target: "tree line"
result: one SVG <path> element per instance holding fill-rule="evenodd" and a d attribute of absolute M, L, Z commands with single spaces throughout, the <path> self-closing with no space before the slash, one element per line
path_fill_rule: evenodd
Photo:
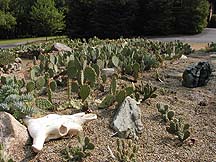
<path fill-rule="evenodd" d="M 181 34 L 192 34 L 201 32 L 207 24 L 207 20 L 209 13 L 209 4 L 207 0 L 126 0 L 0 0 L 0 38 L 32 37 L 33 36 L 43 36 L 67 34 L 70 38 L 87 37 L 85 38 L 96 36 L 102 38 L 111 38 L 139 36 L 154 35 Z"/>

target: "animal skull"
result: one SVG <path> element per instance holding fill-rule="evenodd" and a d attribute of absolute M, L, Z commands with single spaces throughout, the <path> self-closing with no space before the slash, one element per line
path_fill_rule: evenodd
<path fill-rule="evenodd" d="M 83 124 L 92 120 L 97 119 L 97 115 L 95 114 L 76 113 L 78 114 L 68 115 L 66 115 L 50 114 L 46 116 L 39 118 L 35 119 L 27 117 L 24 119 L 24 123 L 27 125 L 29 133 L 33 139 L 33 143 L 32 147 L 34 152 L 38 152 L 42 150 L 44 142 L 49 140 L 51 139 L 55 139 L 68 135 L 78 135 L 76 134 L 83 130 L 82 127 Z"/>

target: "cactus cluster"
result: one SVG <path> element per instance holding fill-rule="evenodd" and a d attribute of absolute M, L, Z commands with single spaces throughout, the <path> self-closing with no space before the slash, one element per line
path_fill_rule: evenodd
<path fill-rule="evenodd" d="M 63 151 L 62 153 L 65 160 L 70 161 L 83 161 L 83 159 L 89 156 L 90 156 L 90 152 L 88 151 L 93 150 L 94 150 L 95 147 L 93 143 L 91 143 L 89 138 L 88 137 L 84 137 L 84 138 L 80 136 L 78 136 L 79 146 L 75 147 L 71 147 L 67 146 Z"/>
<path fill-rule="evenodd" d="M 158 111 L 162 114 L 162 117 L 165 122 L 169 122 L 169 126 L 167 127 L 166 128 L 167 132 L 176 136 L 177 136 L 180 142 L 184 142 L 184 140 L 185 140 L 190 136 L 189 125 L 184 123 L 183 119 L 180 118 L 178 119 L 174 117 L 175 115 L 174 111 L 170 110 L 169 111 L 168 105 L 160 104 L 162 103 L 157 103 L 157 107 Z"/>
<path fill-rule="evenodd" d="M 157 106 L 156 104 L 158 111 L 159 112 L 160 112 L 162 116 L 162 119 L 166 122 L 173 120 L 175 113 L 174 111 L 170 110 L 169 111 L 169 106 L 167 105 L 165 105 L 161 103 L 157 103 Z"/>
<path fill-rule="evenodd" d="M 49 110 L 53 108 L 53 104 L 48 100 L 44 98 L 37 98 L 35 101 L 35 103 L 37 107 L 42 109 L 45 110 Z"/>
<path fill-rule="evenodd" d="M 0 111 L 5 111 L 11 113 L 16 119 L 20 119 L 27 115 L 30 116 L 34 111 L 34 109 L 32 107 L 34 98 L 32 95 L 28 94 L 20 94 L 20 87 L 14 79 L 13 79 L 6 81 L 6 84 L 4 84 L 1 86 L 0 93 Z"/>
<path fill-rule="evenodd" d="M 98 107 L 100 109 L 106 108 L 110 106 L 114 103 L 117 102 L 119 107 L 120 104 L 121 105 L 123 101 L 124 101 L 126 97 L 131 95 L 135 92 L 133 87 L 127 87 L 117 91 L 117 81 L 116 76 L 113 76 L 110 86 L 110 92 L 102 101 Z"/>
<path fill-rule="evenodd" d="M 137 87 L 136 88 L 135 97 L 137 101 L 141 99 L 143 101 L 147 100 L 149 98 L 155 98 L 157 97 L 157 93 L 156 95 L 155 92 L 157 89 L 158 88 L 154 87 L 149 83 L 145 84 L 142 82 L 141 81 L 141 85 Z"/>
<path fill-rule="evenodd" d="M 121 140 L 117 139 L 117 151 L 115 155 L 116 159 L 120 162 L 136 162 L 136 155 L 138 152 L 138 145 L 137 147 L 134 143 L 133 145 L 131 140 L 130 140 L 127 142 L 126 142 L 123 140 Z"/>
<path fill-rule="evenodd" d="M 180 119 L 174 119 L 170 121 L 169 127 L 166 127 L 167 132 L 171 134 L 176 135 L 181 142 L 182 142 L 188 138 L 189 136 L 190 138 L 190 133 L 189 129 L 190 125 L 189 124 L 185 124 L 183 120 L 184 119 L 178 118 Z"/>

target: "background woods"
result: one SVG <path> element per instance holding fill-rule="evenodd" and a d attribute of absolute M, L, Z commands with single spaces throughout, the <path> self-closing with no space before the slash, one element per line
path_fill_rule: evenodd
<path fill-rule="evenodd" d="M 156 0 L 149 1 L 147 0 L 75 0 L 71 1 L 63 0 L 0 0 L 0 39 L 9 38 L 58 35 L 67 34 L 72 38 L 75 37 L 91 37 L 96 36 L 102 38 L 117 38 L 121 36 L 126 37 L 137 36 L 156 35 L 179 34 L 192 34 L 201 32 L 207 25 L 207 22 L 212 8 L 207 0 L 180 0 L 178 1 Z M 214 20 L 214 13 L 211 19 Z M 215 4 L 212 1 L 211 4 Z"/>

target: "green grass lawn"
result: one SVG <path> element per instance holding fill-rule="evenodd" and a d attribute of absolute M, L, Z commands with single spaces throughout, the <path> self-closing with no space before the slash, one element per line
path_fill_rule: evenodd
<path fill-rule="evenodd" d="M 33 41 L 37 41 L 46 40 L 46 38 L 46 37 L 38 37 L 36 38 L 29 38 L 15 39 L 1 40 L 0 41 L 0 45 L 12 44 L 17 43 L 26 42 L 27 43 Z M 67 36 L 49 36 L 51 37 L 47 37 L 47 38 L 48 40 L 58 38 L 63 38 Z"/>

